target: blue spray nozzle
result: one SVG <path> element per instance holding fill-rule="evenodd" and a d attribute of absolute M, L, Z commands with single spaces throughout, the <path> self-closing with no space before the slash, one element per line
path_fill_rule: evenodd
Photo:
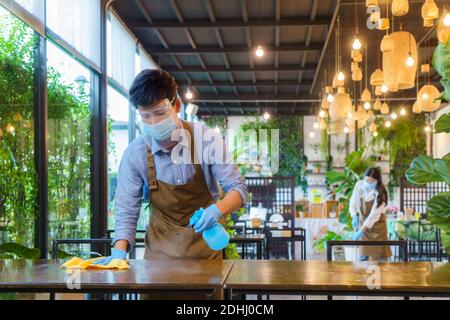
<path fill-rule="evenodd" d="M 191 218 L 190 217 L 189 224 L 190 226 L 194 226 L 199 220 L 201 217 L 203 213 L 203 208 L 201 208 L 197 210 Z"/>

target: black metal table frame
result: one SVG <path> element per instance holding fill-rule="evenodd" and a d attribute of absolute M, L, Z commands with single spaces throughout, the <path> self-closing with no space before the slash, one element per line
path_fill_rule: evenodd
<path fill-rule="evenodd" d="M 411 297 L 433 297 L 450 298 L 450 292 L 434 291 L 421 292 L 415 291 L 397 291 L 378 289 L 364 291 L 352 290 L 315 290 L 313 289 L 309 290 L 301 289 L 297 290 L 291 289 L 251 289 L 233 288 L 225 287 L 225 299 L 234 301 L 233 296 L 241 296 L 249 294 L 253 294 L 258 296 L 265 295 L 289 295 L 304 296 L 308 295 L 317 296 L 356 296 L 360 297 L 367 296 L 403 297 L 406 301 Z"/>
<path fill-rule="evenodd" d="M 12 286 L 4 287 L 0 286 L 0 293 L 48 293 L 50 296 L 58 293 L 87 294 L 101 294 L 108 295 L 117 294 L 121 295 L 130 294 L 165 294 L 169 293 L 175 295 L 202 295 L 207 296 L 209 300 L 213 300 L 216 298 L 219 300 L 223 299 L 224 295 L 222 286 L 193 289 L 183 289 L 183 286 L 175 286 L 172 288 L 154 288 L 150 289 L 144 288 L 122 288 L 108 289 L 107 287 L 103 288 L 91 288 L 71 289 L 63 287 L 59 288 L 36 285 L 31 288 L 23 287 L 16 287 Z"/>

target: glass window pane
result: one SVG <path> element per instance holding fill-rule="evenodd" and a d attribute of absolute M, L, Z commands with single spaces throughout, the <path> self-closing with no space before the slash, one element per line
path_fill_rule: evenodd
<path fill-rule="evenodd" d="M 47 41 L 48 67 L 48 154 L 49 158 L 48 181 L 49 225 L 49 238 L 50 244 L 53 239 L 76 238 L 90 238 L 90 168 L 91 154 L 90 133 L 91 113 L 90 109 L 91 99 L 90 93 L 91 81 L 90 71 L 52 43 Z"/>
<path fill-rule="evenodd" d="M 139 46 L 140 60 L 140 71 L 141 71 L 145 69 L 158 69 L 158 66 L 142 47 L 143 46 Z"/>
<path fill-rule="evenodd" d="M 129 142 L 129 110 L 127 98 L 122 95 L 113 88 L 109 86 L 108 89 L 108 168 L 108 193 L 109 197 L 108 224 L 108 229 L 114 229 L 114 219 L 113 215 L 114 205 L 114 201 L 117 183 L 117 177 L 119 165 L 124 152 L 128 146 Z"/>
<path fill-rule="evenodd" d="M 33 74 L 34 58 L 33 54 L 36 40 L 33 30 L 0 6 L 0 243 L 15 242 L 31 247 L 34 245 L 34 222 L 36 211 L 37 184 L 34 163 L 34 121 Z"/>
<path fill-rule="evenodd" d="M 108 38 L 108 76 L 113 79 L 126 90 L 129 89 L 134 79 L 136 66 L 135 60 L 136 46 L 136 42 L 132 36 L 128 32 L 114 14 L 111 13 L 107 28 Z"/>
<path fill-rule="evenodd" d="M 45 7 L 44 0 L 15 0 L 19 5 L 25 9 L 34 16 L 37 17 L 42 23 L 44 20 L 44 15 Z"/>
<path fill-rule="evenodd" d="M 46 7 L 46 12 L 47 26 L 54 32 L 70 44 L 82 54 L 93 62 L 98 66 L 100 65 L 100 0 L 73 0 L 69 1 L 53 0 L 47 0 Z"/>

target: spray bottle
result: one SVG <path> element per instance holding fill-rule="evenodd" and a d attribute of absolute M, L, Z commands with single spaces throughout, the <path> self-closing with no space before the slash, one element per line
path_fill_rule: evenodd
<path fill-rule="evenodd" d="M 227 247 L 230 238 L 228 234 L 221 224 L 217 224 L 214 227 L 206 230 L 202 233 L 203 238 L 207 244 L 211 249 L 216 251 L 221 250 Z M 190 218 L 189 223 L 192 226 L 196 224 L 202 216 L 204 208 L 201 208 Z"/>

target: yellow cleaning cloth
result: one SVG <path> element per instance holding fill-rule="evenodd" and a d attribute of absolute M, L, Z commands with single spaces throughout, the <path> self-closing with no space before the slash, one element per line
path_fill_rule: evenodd
<path fill-rule="evenodd" d="M 73 258 L 63 264 L 60 268 L 75 269 L 121 269 L 121 270 L 130 268 L 128 262 L 120 259 L 113 259 L 107 266 L 101 265 L 95 265 L 92 263 L 104 257 L 95 258 L 86 260 L 81 259 L 77 257 L 73 257 Z"/>

